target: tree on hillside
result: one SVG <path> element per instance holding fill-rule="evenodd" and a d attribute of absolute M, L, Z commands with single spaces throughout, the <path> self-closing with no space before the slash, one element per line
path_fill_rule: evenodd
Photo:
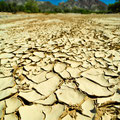
<path fill-rule="evenodd" d="M 12 3 L 12 11 L 10 12 L 15 13 L 19 10 L 18 9 L 17 4 L 15 3 L 16 2 Z"/>
<path fill-rule="evenodd" d="M 31 12 L 35 13 L 39 12 L 39 9 L 36 1 L 34 0 L 27 0 L 27 2 L 25 4 L 25 12 Z"/>
<path fill-rule="evenodd" d="M 108 11 L 111 12 L 116 13 L 120 12 L 120 0 L 116 0 L 116 3 L 112 4 L 111 3 L 108 7 Z"/>
<path fill-rule="evenodd" d="M 7 10 L 7 5 L 5 1 L 3 0 L 1 1 L 0 2 L 0 12 L 6 12 Z"/>

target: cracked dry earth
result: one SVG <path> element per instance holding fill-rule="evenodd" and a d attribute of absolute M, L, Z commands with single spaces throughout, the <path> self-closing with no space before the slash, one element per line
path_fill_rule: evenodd
<path fill-rule="evenodd" d="M 119 120 L 120 118 L 120 15 L 90 15 L 68 14 L 57 14 L 53 15 L 35 14 L 4 15 L 4 13 L 0 19 L 0 120 Z"/>

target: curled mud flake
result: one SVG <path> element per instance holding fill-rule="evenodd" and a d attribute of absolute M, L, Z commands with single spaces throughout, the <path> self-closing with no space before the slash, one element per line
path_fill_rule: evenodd
<path fill-rule="evenodd" d="M 57 88 L 62 81 L 62 79 L 57 75 L 55 75 L 55 76 L 51 78 L 46 81 L 43 82 L 39 84 L 34 86 L 35 89 L 42 94 L 46 96 L 48 96 L 57 89 Z"/>
<path fill-rule="evenodd" d="M 65 109 L 65 106 L 60 104 L 56 104 L 52 106 L 50 111 L 43 111 L 46 115 L 46 116 L 45 120 L 59 120 Z"/>
<path fill-rule="evenodd" d="M 118 65 L 118 72 L 120 72 L 120 62 Z"/>
<path fill-rule="evenodd" d="M 60 74 L 61 72 L 65 70 L 66 66 L 66 64 L 64 63 L 56 63 L 54 66 L 54 71 Z"/>
<path fill-rule="evenodd" d="M 4 120 L 18 120 L 18 119 L 17 115 L 13 114 L 9 114 L 4 116 Z"/>
<path fill-rule="evenodd" d="M 6 109 L 5 101 L 1 101 L 0 104 L 0 119 L 2 120 L 5 114 L 5 107 Z"/>
<path fill-rule="evenodd" d="M 4 65 L 8 63 L 9 61 L 9 59 L 1 59 L 1 65 Z"/>
<path fill-rule="evenodd" d="M 42 67 L 42 69 L 44 69 L 46 71 L 52 71 L 54 67 L 54 64 L 49 64 L 47 65 Z"/>
<path fill-rule="evenodd" d="M 65 116 L 62 120 L 73 120 L 73 119 L 69 114 Z"/>
<path fill-rule="evenodd" d="M 101 85 L 102 86 L 109 86 L 112 84 L 109 84 L 107 80 L 105 78 L 103 74 L 103 70 L 99 69 L 91 68 L 91 69 L 86 71 L 81 74 L 81 76 L 85 77 L 91 80 L 92 81 L 97 83 Z"/>
<path fill-rule="evenodd" d="M 120 96 L 119 98 L 120 94 L 119 93 L 115 93 L 114 95 L 109 97 L 103 98 L 97 98 L 97 103 L 100 105 L 104 103 L 111 102 L 109 101 L 113 102 L 117 102 L 120 103 Z"/>
<path fill-rule="evenodd" d="M 94 118 L 92 117 L 96 114 L 92 111 L 95 109 L 95 105 L 93 100 L 88 98 L 85 102 L 81 105 L 82 111 L 83 114 L 88 116 L 92 118 Z"/>
<path fill-rule="evenodd" d="M 60 73 L 61 77 L 65 79 L 69 79 L 71 77 L 69 72 L 66 71 L 68 70 L 64 70 L 64 71 Z"/>
<path fill-rule="evenodd" d="M 28 50 L 28 47 L 23 47 L 25 46 L 21 47 L 15 51 L 13 52 L 16 54 L 21 54 Z"/>
<path fill-rule="evenodd" d="M 12 46 L 10 47 L 8 47 L 3 50 L 3 51 L 7 53 L 11 53 L 15 51 L 17 48 L 18 47 Z"/>
<path fill-rule="evenodd" d="M 61 58 L 59 57 L 67 58 L 68 57 L 67 54 L 63 53 L 62 53 L 56 52 L 58 53 L 54 53 L 55 58 Z"/>
<path fill-rule="evenodd" d="M 20 116 L 22 120 L 43 120 L 44 119 L 44 115 L 42 111 L 42 110 L 39 105 L 33 105 L 31 106 L 21 106 L 19 109 Z"/>
<path fill-rule="evenodd" d="M 52 72 L 48 72 L 46 75 L 47 80 L 48 79 L 52 78 L 57 75 L 56 73 Z"/>
<path fill-rule="evenodd" d="M 10 88 L 0 91 L 0 102 L 2 100 L 10 97 L 16 93 L 17 93 L 17 89 L 15 88 Z"/>
<path fill-rule="evenodd" d="M 46 76 L 47 72 L 45 71 L 41 72 L 40 74 L 36 75 L 28 75 L 27 77 L 32 80 L 32 81 L 36 83 L 40 83 L 46 80 Z"/>
<path fill-rule="evenodd" d="M 102 120 L 111 120 L 111 116 L 106 114 L 102 116 Z"/>
<path fill-rule="evenodd" d="M 6 106 L 6 112 L 7 114 L 15 112 L 22 104 L 20 100 L 16 97 L 12 97 L 6 100 L 6 104 L 7 108 Z"/>
<path fill-rule="evenodd" d="M 40 58 L 37 56 L 30 56 L 29 58 L 34 62 L 36 62 L 40 61 Z"/>
<path fill-rule="evenodd" d="M 79 89 L 85 92 L 89 95 L 99 97 L 104 97 L 107 96 L 105 97 L 110 96 L 114 94 L 106 88 L 108 87 L 103 87 L 93 82 L 92 82 L 89 80 L 85 78 L 79 78 L 77 79 L 76 80 L 76 81 L 79 85 Z"/>
<path fill-rule="evenodd" d="M 18 95 L 26 100 L 30 102 L 35 102 L 37 100 L 45 98 L 45 96 L 41 95 L 41 94 L 36 92 L 36 91 L 33 90 L 31 91 L 26 92 L 22 91 L 24 92 L 21 91 Z"/>
<path fill-rule="evenodd" d="M 66 86 L 61 86 L 61 88 L 56 91 L 56 96 L 57 94 L 58 99 L 60 102 L 64 102 L 66 104 L 71 105 L 82 104 L 80 103 L 84 100 L 85 96 L 82 92 L 80 92 L 77 90 L 75 90 Z"/>
<path fill-rule="evenodd" d="M 71 67 L 77 67 L 82 64 L 81 63 L 81 62 L 74 61 L 70 60 L 68 60 L 65 62 L 71 65 Z"/>
<path fill-rule="evenodd" d="M 14 86 L 15 85 L 14 78 L 10 77 L 3 77 L 5 78 L 0 78 L 0 91 Z"/>
<path fill-rule="evenodd" d="M 34 52 L 33 54 L 36 56 L 41 57 L 39 58 L 44 58 L 45 56 L 44 52 Z"/>
<path fill-rule="evenodd" d="M 14 54 L 10 53 L 1 53 L 0 55 L 0 59 L 10 58 L 14 57 Z"/>
<path fill-rule="evenodd" d="M 70 73 L 71 77 L 76 78 L 76 77 L 80 77 L 81 71 L 80 72 L 79 68 L 76 68 L 68 67 L 66 70 Z"/>
<path fill-rule="evenodd" d="M 1 66 L 0 68 L 0 72 L 2 75 L 1 79 L 3 77 L 8 77 L 12 76 L 11 70 L 12 72 L 13 68 L 6 68 Z"/>
<path fill-rule="evenodd" d="M 99 57 L 104 58 L 105 57 L 105 53 L 103 52 L 95 52 L 95 57 L 97 58 L 101 58 Z"/>
<path fill-rule="evenodd" d="M 120 76 L 119 75 L 111 70 L 105 70 L 104 73 L 106 76 L 116 77 Z"/>
<path fill-rule="evenodd" d="M 35 100 L 34 102 L 37 103 L 44 105 L 50 105 L 54 104 L 57 100 L 55 94 L 53 92 L 51 95 L 45 98 Z"/>
<path fill-rule="evenodd" d="M 25 65 L 27 66 L 24 66 L 25 71 L 32 71 L 36 69 L 36 66 L 29 65 Z"/>
<path fill-rule="evenodd" d="M 76 120 L 91 120 L 91 118 L 81 114 L 77 113 L 76 114 Z"/>

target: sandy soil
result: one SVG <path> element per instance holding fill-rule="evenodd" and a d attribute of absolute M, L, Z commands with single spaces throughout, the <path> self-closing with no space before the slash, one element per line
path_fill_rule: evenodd
<path fill-rule="evenodd" d="M 97 15 L 95 14 L 88 15 L 74 14 L 26 14 L 22 13 L 16 14 L 4 13 L 0 13 L 0 120 L 116 120 L 120 119 L 120 14 Z"/>

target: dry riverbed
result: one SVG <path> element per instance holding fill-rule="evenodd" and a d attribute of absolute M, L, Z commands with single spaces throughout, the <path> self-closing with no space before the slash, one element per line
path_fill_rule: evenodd
<path fill-rule="evenodd" d="M 0 120 L 119 120 L 120 118 L 120 14 L 108 15 L 99 15 L 93 14 L 89 15 L 73 14 L 25 14 L 21 13 L 21 14 L 0 13 Z"/>

